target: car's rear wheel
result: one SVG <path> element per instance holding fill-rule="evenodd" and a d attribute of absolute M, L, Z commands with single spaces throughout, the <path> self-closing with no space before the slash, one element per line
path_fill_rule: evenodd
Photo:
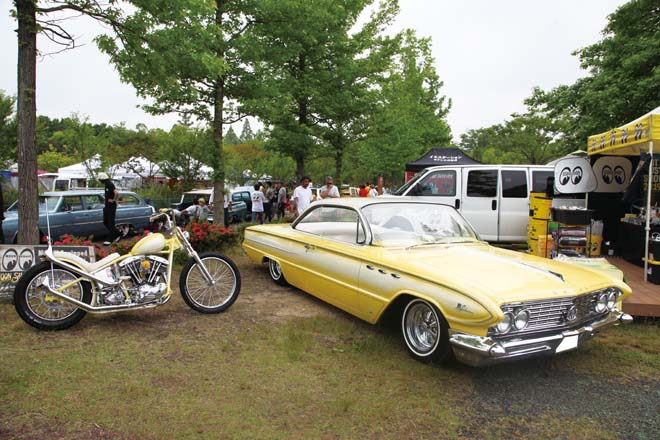
<path fill-rule="evenodd" d="M 445 319 L 437 308 L 432 304 L 425 300 L 417 298 L 410 301 L 404 309 L 401 320 L 403 337 L 409 352 L 412 357 L 418 360 L 427 362 L 436 361 L 442 361 L 448 358 L 450 353 L 450 347 L 448 329 L 448 325 Z"/>
<path fill-rule="evenodd" d="M 131 225 L 127 224 L 120 224 L 116 226 L 116 228 L 119 232 L 120 233 L 122 238 L 127 236 L 132 232 L 133 228 Z"/>
<path fill-rule="evenodd" d="M 269 267 L 269 273 L 271 278 L 276 284 L 281 285 L 286 285 L 288 284 L 283 274 L 280 264 L 276 260 L 270 259 L 268 260 Z"/>

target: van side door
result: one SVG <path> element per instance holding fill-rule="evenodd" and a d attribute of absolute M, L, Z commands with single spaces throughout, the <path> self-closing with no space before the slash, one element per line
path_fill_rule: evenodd
<path fill-rule="evenodd" d="M 498 226 L 499 218 L 498 213 L 499 205 L 499 193 L 498 189 L 499 171 L 498 167 L 489 168 L 483 167 L 477 168 L 464 168 L 462 177 L 463 185 L 463 197 L 461 211 L 463 215 L 472 225 L 483 240 L 490 241 L 498 241 Z"/>
<path fill-rule="evenodd" d="M 522 167 L 520 168 L 508 168 L 500 170 L 500 195 L 498 240 L 509 242 L 525 242 L 527 233 L 527 226 L 529 218 L 529 180 L 527 168 Z"/>

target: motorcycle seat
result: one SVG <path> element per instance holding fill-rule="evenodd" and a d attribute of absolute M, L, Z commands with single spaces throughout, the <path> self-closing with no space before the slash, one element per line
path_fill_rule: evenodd
<path fill-rule="evenodd" d="M 62 251 L 55 251 L 54 256 L 59 259 L 68 260 L 73 263 L 81 267 L 88 272 L 93 273 L 104 266 L 121 256 L 117 253 L 113 253 L 98 261 L 94 263 L 87 262 L 87 261 L 80 257 L 71 253 Z"/>

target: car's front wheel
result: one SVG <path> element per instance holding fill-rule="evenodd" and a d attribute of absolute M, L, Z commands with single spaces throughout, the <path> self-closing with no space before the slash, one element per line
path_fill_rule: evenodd
<path fill-rule="evenodd" d="M 284 277 L 280 264 L 276 261 L 270 258 L 268 262 L 269 264 L 269 273 L 271 278 L 276 284 L 281 285 L 286 285 L 288 284 Z"/>
<path fill-rule="evenodd" d="M 450 347 L 448 329 L 448 324 L 438 309 L 432 304 L 425 300 L 417 298 L 410 301 L 406 306 L 403 312 L 401 321 L 403 337 L 409 352 L 412 357 L 418 360 L 427 362 L 436 361 L 442 361 L 448 358 L 450 353 Z"/>

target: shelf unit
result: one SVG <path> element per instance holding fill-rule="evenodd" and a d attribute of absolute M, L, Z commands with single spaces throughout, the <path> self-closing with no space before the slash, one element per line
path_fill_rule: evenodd
<path fill-rule="evenodd" d="M 554 244 L 552 254 L 553 258 L 560 254 L 571 256 L 587 257 L 590 256 L 591 242 L 591 219 L 593 214 L 593 210 L 551 208 L 552 220 L 557 223 L 557 228 L 553 233 Z"/>

